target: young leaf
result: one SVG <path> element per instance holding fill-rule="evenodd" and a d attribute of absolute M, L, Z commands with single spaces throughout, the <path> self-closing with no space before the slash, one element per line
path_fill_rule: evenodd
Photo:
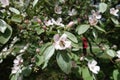
<path fill-rule="evenodd" d="M 11 19 L 12 21 L 16 22 L 21 23 L 23 18 L 21 15 L 13 15 Z"/>
<path fill-rule="evenodd" d="M 117 69 L 113 71 L 113 76 L 114 80 L 119 80 L 120 79 L 120 75 L 119 70 L 117 70 Z"/>
<path fill-rule="evenodd" d="M 58 65 L 61 69 L 61 70 L 67 74 L 69 74 L 71 71 L 71 65 L 72 67 L 70 58 L 67 53 L 62 54 L 64 53 L 57 53 L 57 56 L 56 57 Z"/>
<path fill-rule="evenodd" d="M 115 51 L 109 49 L 109 50 L 106 51 L 107 54 L 112 57 L 115 57 Z"/>
<path fill-rule="evenodd" d="M 112 20 L 114 24 L 118 25 L 119 23 L 120 22 L 116 19 L 111 17 L 111 21 Z"/>
<path fill-rule="evenodd" d="M 5 34 L 0 33 L 0 42 L 1 44 L 5 44 L 10 38 L 12 34 L 12 30 L 11 26 L 10 26 L 7 24 L 6 23 L 7 28 L 4 33 Z"/>
<path fill-rule="evenodd" d="M 44 57 L 40 55 L 36 55 L 36 65 L 39 66 L 44 62 Z"/>
<path fill-rule="evenodd" d="M 15 9 L 17 8 L 10 7 L 9 10 L 14 13 L 16 14 L 20 14 L 19 10 Z"/>
<path fill-rule="evenodd" d="M 107 32 L 105 30 L 98 26 L 93 26 L 100 31 L 105 32 Z"/>
<path fill-rule="evenodd" d="M 1 19 L 0 20 L 0 32 L 4 33 L 7 28 L 7 25 L 5 21 Z"/>
<path fill-rule="evenodd" d="M 33 6 L 34 8 L 36 4 L 37 4 L 39 0 L 34 0 L 33 2 Z"/>
<path fill-rule="evenodd" d="M 54 53 L 55 51 L 55 49 L 53 45 L 52 45 L 48 47 L 43 54 L 45 61 L 50 59 Z"/>
<path fill-rule="evenodd" d="M 93 80 L 93 78 L 89 71 L 87 67 L 83 67 L 82 70 L 82 76 L 84 80 Z"/>
<path fill-rule="evenodd" d="M 90 27 L 90 25 L 84 24 L 85 25 L 81 25 L 77 27 L 76 31 L 77 31 L 79 35 L 85 33 Z"/>
<path fill-rule="evenodd" d="M 65 33 L 70 40 L 76 43 L 78 43 L 78 41 L 75 35 L 69 32 L 65 32 Z"/>
<path fill-rule="evenodd" d="M 104 13 L 107 9 L 107 4 L 105 3 L 100 3 L 99 6 L 99 12 Z"/>

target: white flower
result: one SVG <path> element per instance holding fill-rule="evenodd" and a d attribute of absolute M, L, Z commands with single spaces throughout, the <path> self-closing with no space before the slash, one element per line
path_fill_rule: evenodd
<path fill-rule="evenodd" d="M 77 14 L 77 11 L 74 9 L 73 9 L 70 11 L 69 9 L 68 14 L 69 16 L 73 16 Z"/>
<path fill-rule="evenodd" d="M 115 15 L 113 16 L 118 16 L 118 14 L 116 14 L 120 11 L 118 9 L 112 8 L 110 10 L 110 14 Z"/>
<path fill-rule="evenodd" d="M 21 55 L 18 55 L 14 61 L 12 62 L 14 63 L 12 69 L 11 73 L 13 74 L 17 73 L 21 73 L 22 72 L 21 68 L 23 61 L 23 59 Z"/>
<path fill-rule="evenodd" d="M 98 21 L 95 16 L 91 15 L 89 17 L 89 21 L 90 25 L 94 26 L 95 25 L 99 22 Z"/>
<path fill-rule="evenodd" d="M 71 48 L 71 41 L 69 41 L 67 40 L 67 36 L 68 35 L 64 34 L 60 37 L 59 36 L 57 33 L 54 37 L 54 42 L 55 40 L 54 46 L 56 50 L 65 50 L 67 48 Z"/>
<path fill-rule="evenodd" d="M 23 61 L 23 60 L 21 56 L 17 56 L 15 60 L 13 61 L 14 63 L 14 65 L 19 65 L 24 62 Z"/>
<path fill-rule="evenodd" d="M 57 5 L 56 5 L 54 9 L 55 13 L 57 14 L 61 14 L 62 12 L 62 7 Z"/>
<path fill-rule="evenodd" d="M 91 12 L 93 16 L 97 19 L 101 19 L 101 16 L 99 12 L 95 12 L 95 10 L 92 10 Z"/>
<path fill-rule="evenodd" d="M 44 22 L 46 26 L 54 25 L 52 24 L 54 23 L 50 20 Z"/>
<path fill-rule="evenodd" d="M 62 18 L 60 16 L 56 21 L 52 18 L 51 20 L 53 24 L 58 25 L 56 26 L 64 27 L 64 24 L 60 23 L 62 22 Z"/>
<path fill-rule="evenodd" d="M 96 74 L 98 74 L 99 70 L 100 72 L 100 67 L 95 65 L 97 65 L 97 62 L 94 60 L 91 61 L 88 61 L 88 67 L 90 70 L 91 71 Z"/>
<path fill-rule="evenodd" d="M 9 5 L 9 0 L 0 0 L 0 1 L 2 5 L 2 7 L 5 7 Z"/>
<path fill-rule="evenodd" d="M 120 50 L 118 50 L 116 55 L 119 59 L 120 57 Z"/>
<path fill-rule="evenodd" d="M 10 73 L 14 74 L 17 73 L 21 73 L 22 71 L 20 66 L 15 66 L 13 67 L 12 68 L 12 72 Z"/>

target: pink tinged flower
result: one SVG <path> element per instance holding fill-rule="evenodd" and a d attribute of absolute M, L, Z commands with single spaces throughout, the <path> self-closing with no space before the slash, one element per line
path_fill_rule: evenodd
<path fill-rule="evenodd" d="M 20 66 L 15 66 L 13 67 L 12 68 L 12 72 L 10 73 L 14 74 L 17 73 L 21 73 L 22 71 Z"/>
<path fill-rule="evenodd" d="M 66 27 L 68 28 L 72 27 L 75 23 L 72 21 L 70 21 L 67 25 Z"/>
<path fill-rule="evenodd" d="M 57 14 L 61 14 L 62 12 L 62 7 L 57 5 L 56 5 L 54 9 L 55 13 Z"/>
<path fill-rule="evenodd" d="M 77 14 L 77 11 L 74 9 L 70 10 L 69 9 L 68 14 L 69 16 L 73 16 Z"/>
<path fill-rule="evenodd" d="M 110 10 L 110 14 L 115 15 L 113 16 L 118 16 L 118 14 L 116 14 L 120 11 L 118 9 L 112 8 Z"/>
<path fill-rule="evenodd" d="M 54 24 L 53 23 L 51 20 L 46 21 L 44 22 L 46 26 L 50 26 Z"/>
<path fill-rule="evenodd" d="M 101 19 L 102 16 L 101 16 L 99 12 L 95 12 L 93 9 L 91 12 L 93 16 L 97 19 Z"/>
<path fill-rule="evenodd" d="M 116 52 L 118 53 L 116 55 L 119 59 L 120 57 L 120 50 Z"/>
<path fill-rule="evenodd" d="M 60 16 L 56 21 L 52 18 L 51 20 L 53 24 L 58 25 L 56 26 L 64 27 L 64 24 L 62 24 L 62 18 Z"/>
<path fill-rule="evenodd" d="M 9 5 L 9 0 L 0 0 L 0 1 L 2 5 L 2 7 L 10 6 Z"/>
<path fill-rule="evenodd" d="M 71 48 L 71 40 L 70 42 L 67 38 L 67 36 L 68 35 L 64 34 L 60 37 L 59 36 L 57 33 L 54 37 L 54 43 L 55 41 L 54 46 L 56 50 L 64 50 L 68 48 Z"/>
<path fill-rule="evenodd" d="M 21 64 L 22 62 L 23 64 L 23 60 L 21 56 L 17 56 L 15 60 L 12 62 L 14 62 L 14 66 L 15 64 L 16 66 Z"/>
<path fill-rule="evenodd" d="M 98 21 L 95 16 L 91 15 L 89 17 L 89 21 L 90 25 L 95 26 L 98 22 Z"/>
<path fill-rule="evenodd" d="M 91 71 L 95 74 L 98 74 L 99 70 L 100 72 L 100 68 L 101 67 L 97 66 L 97 62 L 94 60 L 90 61 L 88 61 L 88 67 L 90 70 Z"/>

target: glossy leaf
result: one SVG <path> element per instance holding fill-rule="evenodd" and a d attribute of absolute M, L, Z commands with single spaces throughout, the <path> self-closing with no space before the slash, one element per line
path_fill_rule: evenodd
<path fill-rule="evenodd" d="M 70 40 L 76 43 L 78 43 L 78 41 L 75 35 L 69 32 L 65 32 L 65 33 Z"/>
<path fill-rule="evenodd" d="M 5 44 L 10 38 L 12 34 L 12 28 L 7 24 L 6 23 L 7 28 L 5 32 L 4 33 L 0 33 L 0 42 L 1 44 Z"/>
<path fill-rule="evenodd" d="M 40 55 L 36 55 L 36 65 L 39 66 L 44 62 L 44 57 Z"/>
<path fill-rule="evenodd" d="M 109 49 L 109 50 L 106 51 L 109 56 L 114 57 L 115 57 L 115 51 Z"/>
<path fill-rule="evenodd" d="M 119 70 L 117 70 L 117 69 L 113 71 L 113 76 L 114 80 L 119 80 L 120 79 L 120 75 Z"/>
<path fill-rule="evenodd" d="M 84 80 L 93 80 L 93 78 L 89 71 L 87 67 L 83 67 L 82 70 L 82 76 Z"/>
<path fill-rule="evenodd" d="M 77 31 L 79 35 L 85 33 L 90 27 L 90 25 L 84 24 L 85 25 L 81 25 L 77 27 L 76 31 Z"/>
<path fill-rule="evenodd" d="M 99 6 L 99 12 L 104 13 L 107 9 L 107 4 L 105 3 L 100 3 Z"/>
<path fill-rule="evenodd" d="M 105 30 L 100 27 L 96 25 L 95 27 L 94 25 L 95 28 L 99 30 L 99 31 L 106 32 Z"/>
<path fill-rule="evenodd" d="M 0 20 L 0 32 L 4 33 L 7 28 L 7 25 L 5 21 L 1 19 Z"/>
<path fill-rule="evenodd" d="M 21 23 L 23 18 L 21 15 L 13 15 L 11 19 L 12 21 L 16 22 Z"/>
<path fill-rule="evenodd" d="M 37 4 L 39 0 L 34 0 L 33 3 L 33 7 Z"/>
<path fill-rule="evenodd" d="M 110 19 L 112 20 L 114 24 L 118 25 L 119 23 L 119 21 L 117 19 L 113 18 Z"/>
<path fill-rule="evenodd" d="M 19 10 L 15 9 L 17 8 L 10 7 L 9 10 L 14 13 L 16 14 L 20 14 Z"/>
<path fill-rule="evenodd" d="M 59 66 L 61 70 L 67 74 L 69 74 L 71 71 L 71 65 L 72 67 L 70 58 L 67 53 L 62 54 L 64 53 L 57 53 L 56 59 L 57 59 L 58 66 Z"/>
<path fill-rule="evenodd" d="M 47 48 L 43 54 L 45 61 L 50 59 L 53 55 L 55 51 L 55 49 L 53 45 L 52 45 L 48 47 Z"/>

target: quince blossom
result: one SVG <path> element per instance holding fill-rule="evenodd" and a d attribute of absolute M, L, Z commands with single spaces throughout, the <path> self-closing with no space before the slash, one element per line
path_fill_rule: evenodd
<path fill-rule="evenodd" d="M 69 16 L 73 16 L 77 14 L 77 11 L 74 9 L 73 9 L 70 11 L 69 9 L 68 14 Z"/>
<path fill-rule="evenodd" d="M 110 10 L 110 14 L 115 15 L 113 16 L 118 16 L 118 14 L 116 14 L 120 11 L 118 9 L 112 8 Z"/>
<path fill-rule="evenodd" d="M 93 16 L 97 19 L 101 19 L 102 16 L 101 16 L 99 12 L 95 12 L 93 9 L 91 12 Z"/>
<path fill-rule="evenodd" d="M 12 68 L 12 72 L 10 73 L 14 74 L 17 73 L 21 73 L 22 72 L 21 67 L 22 62 L 23 64 L 23 60 L 21 56 L 22 55 L 18 55 L 14 61 L 12 62 L 14 63 Z"/>
<path fill-rule="evenodd" d="M 61 14 L 62 12 L 62 7 L 57 5 L 56 5 L 54 9 L 55 13 L 57 14 Z"/>
<path fill-rule="evenodd" d="M 89 17 L 89 21 L 90 25 L 95 26 L 98 22 L 98 21 L 95 16 L 91 15 Z"/>
<path fill-rule="evenodd" d="M 71 48 L 71 40 L 70 42 L 67 38 L 67 36 L 68 35 L 64 34 L 60 37 L 59 36 L 57 33 L 54 37 L 54 43 L 55 41 L 54 46 L 56 50 L 65 50 L 67 48 Z"/>
<path fill-rule="evenodd" d="M 100 72 L 100 68 L 101 67 L 97 66 L 97 62 L 94 60 L 90 61 L 88 61 L 88 67 L 90 70 L 91 71 L 96 74 L 98 74 L 99 70 Z"/>
<path fill-rule="evenodd" d="M 49 21 L 44 21 L 45 25 L 48 26 L 53 25 L 53 24 L 52 20 L 47 20 Z"/>
<path fill-rule="evenodd" d="M 54 22 L 52 23 L 58 26 L 64 27 L 64 24 L 60 23 L 62 22 L 62 18 L 59 18 L 55 21 L 52 17 L 51 21 Z"/>
<path fill-rule="evenodd" d="M 10 6 L 9 5 L 9 0 L 0 0 L 0 1 L 2 5 L 2 7 Z"/>
<path fill-rule="evenodd" d="M 91 12 L 93 14 L 89 16 L 89 21 L 90 25 L 95 26 L 98 22 L 99 19 L 101 19 L 101 16 L 99 12 L 95 12 L 93 9 Z"/>

